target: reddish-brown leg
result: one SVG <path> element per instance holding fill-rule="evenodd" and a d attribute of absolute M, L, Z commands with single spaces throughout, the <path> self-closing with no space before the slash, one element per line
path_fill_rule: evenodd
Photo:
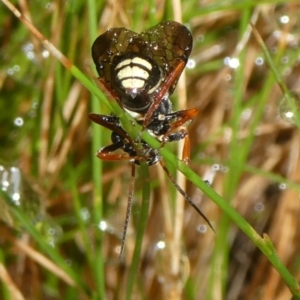
<path fill-rule="evenodd" d="M 180 119 L 171 124 L 171 126 L 167 133 L 163 136 L 161 146 L 162 147 L 168 142 L 170 141 L 172 134 L 178 136 L 178 139 L 177 139 L 173 137 L 173 141 L 174 140 L 184 139 L 184 144 L 182 154 L 182 161 L 186 164 L 190 163 L 189 162 L 190 156 L 190 141 L 187 130 L 183 129 L 180 130 L 174 133 L 174 129 L 175 130 L 179 127 L 190 121 L 197 115 L 199 109 L 193 108 L 192 109 L 184 110 L 176 112 L 176 118 Z"/>
<path fill-rule="evenodd" d="M 180 61 L 176 67 L 170 74 L 167 79 L 162 86 L 159 91 L 155 96 L 153 103 L 150 107 L 145 116 L 143 125 L 143 129 L 145 129 L 149 123 L 152 115 L 153 113 L 159 106 L 164 97 L 172 85 L 177 81 L 185 66 L 185 62 L 184 61 Z"/>
<path fill-rule="evenodd" d="M 198 114 L 198 109 L 196 108 L 192 108 L 190 109 L 178 111 L 176 112 L 177 118 L 179 118 L 180 119 L 171 124 L 171 127 L 168 132 L 171 131 L 172 131 L 180 126 L 181 126 L 190 121 Z"/>
<path fill-rule="evenodd" d="M 190 160 L 190 139 L 188 135 L 189 134 L 187 134 L 184 140 L 184 143 L 182 153 L 182 161 L 186 164 L 188 164 Z"/>
<path fill-rule="evenodd" d="M 127 134 L 122 128 L 108 120 L 110 119 L 117 118 L 112 116 L 103 115 L 91 113 L 89 115 L 89 119 L 90 119 L 94 122 L 124 137 L 124 138 L 128 138 L 128 136 Z"/>
<path fill-rule="evenodd" d="M 143 157 L 137 156 L 130 156 L 126 153 L 127 154 L 116 154 L 109 152 L 101 151 L 101 150 L 97 153 L 97 157 L 101 159 L 101 160 L 110 161 L 119 161 L 119 160 L 123 161 L 127 161 L 132 162 L 137 160 L 140 161 L 144 159 Z"/>

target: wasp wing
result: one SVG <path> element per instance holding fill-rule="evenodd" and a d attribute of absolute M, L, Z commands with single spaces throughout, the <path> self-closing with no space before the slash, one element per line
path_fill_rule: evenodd
<path fill-rule="evenodd" d="M 179 23 L 172 21 L 164 21 L 149 29 L 144 31 L 140 34 L 136 33 L 125 28 L 113 28 L 108 30 L 96 39 L 92 47 L 92 56 L 101 80 L 105 86 L 115 92 L 115 90 L 112 84 L 112 69 L 114 58 L 117 56 L 135 54 L 154 60 L 161 70 L 161 82 L 164 82 L 180 62 L 186 64 L 191 51 L 193 42 L 191 34 L 185 26 Z M 177 83 L 178 78 L 170 87 L 168 93 L 172 94 Z"/>

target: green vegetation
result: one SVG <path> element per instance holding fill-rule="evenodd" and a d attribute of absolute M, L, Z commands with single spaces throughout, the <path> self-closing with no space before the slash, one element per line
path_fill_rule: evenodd
<path fill-rule="evenodd" d="M 300 8 L 297 2 L 264 1 L 257 5 L 257 1 L 209 1 L 203 7 L 200 1 L 182 1 L 181 8 L 177 2 L 129 1 L 125 3 L 101 1 L 24 1 L 17 7 L 23 14 L 17 18 L 1 1 L 0 16 L 0 145 L 1 210 L 0 291 L 1 299 L 222 299 L 300 299 L 299 277 L 300 269 L 299 217 L 300 213 L 299 102 L 299 20 Z M 174 144 L 167 145 L 160 153 L 174 175 L 178 169 L 177 180 L 213 224 L 215 234 L 193 209 L 179 197 L 159 165 L 149 168 L 143 164 L 137 170 L 132 212 L 122 261 L 117 264 L 126 211 L 130 181 L 130 164 L 119 162 L 102 162 L 95 155 L 98 149 L 109 144 L 111 131 L 89 122 L 88 113 L 118 114 L 129 133 L 134 136 L 139 128 L 131 126 L 132 121 L 112 99 L 106 97 L 98 87 L 90 52 L 91 45 L 96 37 L 110 27 L 124 27 L 139 32 L 167 19 L 179 19 L 190 28 L 194 38 L 194 46 L 186 72 L 186 82 L 178 86 L 172 98 L 175 107 L 197 107 L 200 113 L 188 127 L 191 141 L 191 159 L 188 167 L 175 157 L 181 155 Z M 160 146 L 148 133 L 142 136 L 153 147 Z M 211 182 L 209 187 L 203 180 Z"/>

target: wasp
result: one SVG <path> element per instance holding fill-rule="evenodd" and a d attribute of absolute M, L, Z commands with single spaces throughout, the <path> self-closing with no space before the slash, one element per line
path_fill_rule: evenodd
<path fill-rule="evenodd" d="M 92 57 L 99 75 L 99 80 L 106 90 L 118 103 L 128 113 L 142 126 L 142 130 L 147 131 L 159 141 L 162 148 L 166 143 L 184 140 L 182 159 L 188 164 L 190 148 L 190 143 L 187 130 L 180 127 L 192 121 L 199 111 L 195 108 L 177 111 L 173 111 L 170 97 L 187 62 L 192 49 L 193 40 L 190 31 L 183 25 L 174 21 L 164 21 L 151 28 L 144 31 L 139 34 L 125 28 L 111 28 L 97 38 L 92 45 Z M 183 196 L 205 220 L 212 229 L 212 225 L 187 194 L 176 182 L 164 163 L 158 149 L 153 148 L 142 139 L 133 140 L 124 129 L 118 117 L 114 115 L 104 115 L 91 113 L 89 117 L 92 121 L 112 131 L 111 136 L 112 144 L 104 147 L 98 151 L 97 155 L 100 159 L 108 161 L 127 161 L 131 163 L 132 169 L 131 174 L 132 182 L 129 193 L 127 210 L 119 258 L 122 257 L 130 215 L 135 173 L 135 165 L 139 165 L 141 161 L 145 161 L 149 166 L 159 163 L 175 187 Z"/>

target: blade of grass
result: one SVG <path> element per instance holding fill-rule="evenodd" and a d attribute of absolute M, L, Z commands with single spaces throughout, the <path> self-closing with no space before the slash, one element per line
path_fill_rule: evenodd
<path fill-rule="evenodd" d="M 245 73 L 243 68 L 245 64 L 241 63 L 239 68 L 236 70 L 234 96 L 234 101 L 233 105 L 234 109 L 231 121 L 232 133 L 232 137 L 230 145 L 229 170 L 224 187 L 224 197 L 228 204 L 230 205 L 236 190 L 243 171 L 243 166 L 247 157 L 250 148 L 242 146 L 239 137 L 240 120 L 243 110 L 244 79 Z M 206 297 L 211 300 L 215 299 L 216 293 L 216 287 L 221 286 L 218 296 L 224 297 L 226 290 L 226 286 L 228 278 L 228 259 L 230 248 L 228 241 L 228 237 L 230 232 L 230 227 L 231 223 L 229 214 L 224 214 L 221 216 L 220 225 L 216 237 L 216 242 L 213 253 L 212 262 L 212 266 L 210 274 L 208 291 Z M 245 7 L 241 19 L 239 32 L 241 39 L 247 32 L 248 23 L 251 16 L 250 14 L 250 10 Z M 241 62 L 245 61 L 245 51 L 240 51 L 238 58 Z"/>
<path fill-rule="evenodd" d="M 284 265 L 278 256 L 275 249 L 270 240 L 266 235 L 262 238 L 241 215 L 236 212 L 227 201 L 226 201 L 203 181 L 200 177 L 174 155 L 165 149 L 161 149 L 161 153 L 165 160 L 171 164 L 177 167 L 186 177 L 186 178 L 196 186 L 208 197 L 221 208 L 232 221 L 245 233 L 262 252 L 280 274 L 293 294 L 294 295 L 300 296 L 300 287 L 298 283 L 295 279 L 290 273 Z M 147 139 L 147 143 L 149 142 Z"/>
<path fill-rule="evenodd" d="M 253 24 L 251 22 L 250 24 L 251 26 L 254 34 L 265 55 L 267 61 L 277 82 L 281 89 L 292 111 L 295 116 L 293 119 L 294 122 L 297 127 L 300 128 L 300 121 L 299 110 L 295 102 L 295 101 L 290 93 L 278 70 L 275 63 L 272 58 L 267 48 L 260 35 Z M 276 61 L 279 61 L 283 54 L 281 50 L 276 57 Z M 281 46 L 279 49 L 282 48 Z"/>
<path fill-rule="evenodd" d="M 93 135 L 96 137 L 92 139 L 92 173 L 94 189 L 93 197 L 93 218 L 95 223 L 99 224 L 103 216 L 103 201 L 102 194 L 103 196 L 102 183 L 102 178 L 103 166 L 102 161 L 97 158 L 96 153 L 100 147 L 102 132 L 103 131 L 102 127 L 95 124 L 92 125 Z M 96 243 L 96 263 L 91 262 L 91 266 L 94 271 L 96 283 L 96 287 L 98 292 L 98 296 L 102 299 L 106 298 L 105 295 L 105 276 L 104 272 L 103 249 L 103 235 L 102 231 L 98 231 L 99 243 Z M 96 5 L 95 0 L 88 0 L 89 27 L 90 37 L 90 44 L 91 46 L 93 41 L 97 34 L 96 9 Z M 91 102 L 92 111 L 100 112 L 100 102 L 92 93 Z"/>
<path fill-rule="evenodd" d="M 80 277 L 73 268 L 68 265 L 63 257 L 58 253 L 56 248 L 51 247 L 44 238 L 42 234 L 36 229 L 33 223 L 29 220 L 27 215 L 18 207 L 13 204 L 9 196 L 4 192 L 0 190 L 0 194 L 10 208 L 11 212 L 13 215 L 34 239 L 41 248 L 51 259 L 58 266 L 73 280 L 68 282 L 69 285 L 74 285 L 87 295 L 91 294 L 89 289 L 83 282 Z"/>
<path fill-rule="evenodd" d="M 138 268 L 140 260 L 140 256 L 142 247 L 143 238 L 146 228 L 148 216 L 149 209 L 150 189 L 149 172 L 149 168 L 145 161 L 141 161 L 141 173 L 143 184 L 141 210 L 139 214 L 138 227 L 137 225 L 136 240 L 135 247 L 131 264 L 129 272 L 126 293 L 126 299 L 128 300 L 132 299 L 132 293 L 135 280 L 136 276 L 137 276 Z"/>

